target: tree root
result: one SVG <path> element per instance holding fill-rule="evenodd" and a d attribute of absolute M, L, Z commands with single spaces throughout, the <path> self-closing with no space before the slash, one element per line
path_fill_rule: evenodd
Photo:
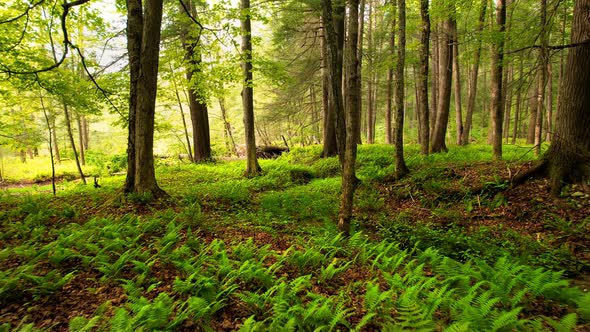
<path fill-rule="evenodd" d="M 548 175 L 549 165 L 549 161 L 544 158 L 536 165 L 527 171 L 521 174 L 516 175 L 510 179 L 510 188 L 514 188 L 522 184 L 531 179 L 537 179 L 545 177 Z"/>

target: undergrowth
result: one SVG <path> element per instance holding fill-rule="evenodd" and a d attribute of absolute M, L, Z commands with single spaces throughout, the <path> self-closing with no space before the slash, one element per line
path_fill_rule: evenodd
<path fill-rule="evenodd" d="M 471 229 L 463 214 L 448 208 L 458 202 L 467 210 L 466 201 L 480 195 L 480 200 L 493 206 L 496 194 L 484 197 L 485 192 L 471 193 L 468 182 L 456 187 L 445 181 L 454 174 L 436 172 L 470 162 L 474 157 L 486 159 L 484 148 L 474 147 L 462 154 L 422 157 L 410 151 L 409 162 L 415 168 L 406 183 L 392 189 L 396 195 L 428 206 L 433 220 L 417 224 L 411 211 L 389 215 L 380 182 L 391 172 L 391 146 L 361 146 L 358 174 L 363 182 L 357 192 L 355 233 L 347 239 L 337 234 L 333 222 L 336 218 L 340 183 L 337 158 L 319 159 L 319 148 L 296 149 L 277 160 L 261 162 L 266 175 L 249 180 L 242 179 L 243 161 L 159 166 L 160 183 L 174 197 L 165 204 L 151 204 L 149 197 L 121 198 L 117 193 L 123 177 L 104 178 L 101 190 L 76 185 L 63 189 L 55 199 L 46 194 L 4 193 L 0 198 L 0 243 L 0 311 L 0 331 L 24 331 L 62 329 L 77 331 L 187 330 L 294 331 L 352 330 L 486 331 L 543 330 L 569 331 L 589 325 L 590 294 L 571 285 L 559 269 L 565 262 L 550 264 L 568 256 L 500 225 Z M 586 227 L 556 217 L 546 227 L 563 232 L 563 241 L 573 238 Z M 48 325 L 43 318 L 56 310 L 56 299 L 67 302 L 73 295 L 86 299 Z M 484 178 L 488 186 L 503 186 L 502 179 Z M 506 153 L 516 159 L 523 157 L 517 148 Z M 453 192 L 456 197 L 445 197 L 444 192 Z M 419 197 L 424 191 L 433 196 Z"/>

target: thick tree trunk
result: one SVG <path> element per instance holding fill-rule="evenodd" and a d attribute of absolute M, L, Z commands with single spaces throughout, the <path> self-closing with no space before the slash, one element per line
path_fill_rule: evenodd
<path fill-rule="evenodd" d="M 338 224 L 338 228 L 340 232 L 347 236 L 350 232 L 350 224 L 352 217 L 352 213 L 354 193 L 358 181 L 356 177 L 355 169 L 357 150 L 357 135 L 360 119 L 360 113 L 358 100 L 360 97 L 358 86 L 359 82 L 357 61 L 358 29 L 358 14 L 359 0 L 349 0 L 349 29 L 348 34 L 349 42 L 347 50 L 347 85 L 346 96 L 347 100 L 346 105 L 346 138 L 342 172 L 342 192 Z"/>
<path fill-rule="evenodd" d="M 453 55 L 452 48 L 454 43 L 451 32 L 452 26 L 451 18 L 447 18 L 444 23 L 444 30 L 441 36 L 441 45 L 439 53 L 439 83 L 436 122 L 432 139 L 432 152 L 444 152 L 448 151 L 445 141 L 447 130 L 449 116 L 452 76 L 452 59 Z"/>
<path fill-rule="evenodd" d="M 322 75 L 322 102 L 323 124 L 323 146 L 322 157 L 332 157 L 338 154 L 338 149 L 336 139 L 336 131 L 335 126 L 336 124 L 334 116 L 334 105 L 330 96 L 330 74 L 328 68 L 328 51 L 326 37 L 325 25 L 324 23 L 323 34 L 320 40 L 321 41 L 322 57 L 322 67 L 321 71 Z"/>
<path fill-rule="evenodd" d="M 406 49 L 406 5 L 405 0 L 398 0 L 398 42 L 397 55 L 396 78 L 396 100 L 395 125 L 394 135 L 395 137 L 395 154 L 396 178 L 400 178 L 406 175 L 409 171 L 409 170 L 405 163 L 404 156 L 403 138 L 404 118 L 405 81 L 404 80 L 405 57 Z"/>
<path fill-rule="evenodd" d="M 475 104 L 477 92 L 477 83 L 479 70 L 479 66 L 481 54 L 481 37 L 480 37 L 484 27 L 487 4 L 488 0 L 482 0 L 479 16 L 478 25 L 476 33 L 478 37 L 477 44 L 473 58 L 473 62 L 472 69 L 470 73 L 468 97 L 468 102 L 464 129 L 462 135 L 461 144 L 465 145 L 469 144 L 470 134 L 471 131 L 473 114 L 475 109 Z"/>
<path fill-rule="evenodd" d="M 135 148 L 136 152 L 135 159 L 135 177 L 134 192 L 141 194 L 150 193 L 156 198 L 164 196 L 165 192 L 158 186 L 155 176 L 153 149 L 153 140 L 158 71 L 160 38 L 160 32 L 162 17 L 162 0 L 145 0 L 144 5 L 144 15 L 142 41 L 140 57 L 140 72 L 137 84 L 137 94 L 135 132 Z"/>
<path fill-rule="evenodd" d="M 128 121 L 127 171 L 125 183 L 123 189 L 124 193 L 130 193 L 135 190 L 136 146 L 136 133 L 135 124 L 137 116 L 137 83 L 139 79 L 142 38 L 143 32 L 143 9 L 140 1 L 132 0 L 127 0 L 127 46 L 129 62 L 130 80 L 129 108 Z"/>
<path fill-rule="evenodd" d="M 492 146 L 493 156 L 495 160 L 502 160 L 502 150 L 503 116 L 504 102 L 502 85 L 504 46 L 504 35 L 506 16 L 505 0 L 496 0 L 496 23 L 500 36 L 497 42 L 492 45 L 491 66 L 491 94 L 492 98 L 491 102 L 492 116 Z"/>
<path fill-rule="evenodd" d="M 241 0 L 241 16 L 242 50 L 242 66 L 244 81 L 244 86 L 242 92 L 242 96 L 244 116 L 243 118 L 245 131 L 247 166 L 244 175 L 249 178 L 261 174 L 261 169 L 257 160 L 256 151 L 256 145 L 254 121 L 253 89 L 252 84 L 253 84 L 252 47 L 251 35 L 252 31 L 251 26 L 250 0 Z"/>
<path fill-rule="evenodd" d="M 419 129 L 421 152 L 424 156 L 429 153 L 430 139 L 430 132 L 428 96 L 428 71 L 430 28 L 429 5 L 428 0 L 421 0 L 420 3 L 421 23 L 420 34 L 420 61 L 419 76 L 416 83 L 417 97 L 417 112 L 419 124 Z"/>

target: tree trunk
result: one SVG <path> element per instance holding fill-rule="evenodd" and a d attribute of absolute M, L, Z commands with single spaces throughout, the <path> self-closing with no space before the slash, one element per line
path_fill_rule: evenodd
<path fill-rule="evenodd" d="M 82 170 L 75 143 L 75 142 L 71 126 L 71 122 L 69 114 L 68 106 L 64 103 L 63 103 L 65 119 L 67 132 L 73 152 L 78 172 L 83 183 L 86 184 L 86 181 L 85 176 Z"/>
<path fill-rule="evenodd" d="M 241 11 L 242 55 L 242 66 L 244 81 L 244 86 L 242 92 L 242 96 L 244 117 L 243 117 L 245 132 L 247 166 L 244 175 L 249 178 L 261 174 L 261 169 L 257 160 L 256 151 L 256 143 L 254 122 L 253 85 L 252 46 L 251 35 L 252 31 L 251 26 L 250 0 L 241 0 Z"/>
<path fill-rule="evenodd" d="M 56 122 L 56 118 L 55 114 L 54 114 L 50 116 L 51 128 L 52 126 L 53 130 L 51 130 L 51 136 L 53 143 L 53 152 L 55 161 L 57 164 L 61 164 L 61 160 L 60 151 L 57 138 Z"/>
<path fill-rule="evenodd" d="M 54 126 L 52 127 L 50 118 L 45 107 L 44 101 L 42 95 L 40 95 L 40 101 L 44 116 L 48 132 L 49 132 L 48 139 L 49 148 L 51 164 L 52 174 L 51 180 L 52 186 L 52 190 L 53 196 L 56 196 L 56 186 L 55 182 L 56 178 L 55 173 L 55 164 L 53 148 L 54 142 L 53 140 L 55 128 Z M 0 170 L 0 180 L 4 181 L 2 174 L 4 170 Z"/>
<path fill-rule="evenodd" d="M 400 178 L 406 175 L 409 171 L 409 170 L 405 163 L 404 156 L 403 138 L 404 118 L 405 81 L 404 80 L 405 57 L 406 49 L 406 5 L 405 0 L 398 0 L 398 42 L 397 55 L 396 78 L 396 92 L 395 96 L 396 100 L 395 125 L 394 135 L 395 137 L 395 148 L 396 178 Z"/>
<path fill-rule="evenodd" d="M 153 141 L 158 72 L 160 37 L 160 32 L 162 17 L 162 0 L 145 0 L 144 5 L 144 12 L 143 29 L 139 67 L 139 76 L 137 82 L 137 91 L 135 133 L 135 175 L 134 192 L 141 194 L 149 193 L 156 198 L 165 196 L 165 192 L 158 186 L 155 176 L 153 149 Z"/>
<path fill-rule="evenodd" d="M 185 61 L 187 62 L 186 71 L 186 76 L 188 84 L 188 96 L 192 127 L 193 127 L 193 162 L 199 162 L 206 161 L 211 159 L 211 148 L 207 106 L 199 87 L 193 89 L 195 77 L 200 79 L 202 57 L 199 47 L 201 32 L 201 28 L 193 24 L 185 24 L 181 26 L 180 37 L 185 53 Z M 187 1 L 181 4 L 182 9 L 186 9 L 193 18 L 197 18 L 197 13 L 193 1 Z M 195 38 L 191 38 L 190 28 L 198 30 Z"/>
<path fill-rule="evenodd" d="M 448 151 L 445 141 L 447 129 L 449 114 L 451 90 L 452 76 L 452 59 L 453 55 L 452 48 L 454 43 L 451 32 L 452 23 L 451 18 L 447 18 L 444 23 L 444 28 L 441 35 L 439 54 L 439 66 L 440 70 L 439 75 L 437 110 L 434 132 L 432 138 L 432 152 L 437 152 Z"/>
<path fill-rule="evenodd" d="M 359 8 L 359 24 L 357 42 L 357 64 L 358 62 L 357 71 L 358 80 L 357 87 L 357 95 L 359 96 L 358 101 L 359 122 L 357 126 L 357 143 L 361 144 L 362 141 L 361 136 L 361 127 L 362 111 L 363 107 L 362 102 L 362 66 L 363 50 L 364 30 L 364 26 L 365 0 L 361 0 Z"/>
<path fill-rule="evenodd" d="M 323 146 L 322 157 L 332 157 L 338 154 L 338 150 L 336 140 L 336 131 L 335 127 L 336 123 L 334 117 L 334 106 L 332 102 L 332 98 L 330 96 L 330 74 L 328 68 L 328 51 L 326 38 L 325 23 L 323 29 L 322 27 L 323 34 L 320 39 L 322 52 L 322 67 L 321 71 L 322 75 L 322 102 L 323 124 Z"/>
<path fill-rule="evenodd" d="M 520 123 L 523 121 L 521 120 L 522 116 L 521 108 L 522 106 L 522 88 L 524 80 L 523 77 L 523 72 L 524 70 L 523 59 L 521 55 L 519 63 L 519 79 L 520 83 L 516 95 L 516 106 L 515 111 L 514 126 L 512 140 L 512 145 L 516 144 L 517 136 L 518 138 Z"/>
<path fill-rule="evenodd" d="M 429 5 L 428 0 L 421 0 L 420 3 L 421 25 L 420 30 L 420 52 L 419 56 L 420 60 L 419 76 L 416 82 L 417 98 L 417 112 L 419 124 L 419 129 L 421 152 L 424 156 L 429 153 L 430 139 L 430 133 L 428 95 L 428 73 L 430 28 Z"/>
<path fill-rule="evenodd" d="M 143 9 L 140 1 L 131 0 L 127 0 L 127 46 L 129 62 L 130 80 L 129 108 L 128 123 L 127 172 L 123 191 L 126 193 L 134 192 L 135 188 L 136 148 L 136 130 L 135 124 L 137 116 L 137 85 L 140 73 L 140 64 L 143 28 Z"/>
<path fill-rule="evenodd" d="M 530 93 L 534 94 L 529 96 L 529 118 L 527 138 L 527 144 L 534 144 L 535 138 L 535 132 L 536 120 L 538 109 L 537 100 L 539 84 L 535 84 L 533 89 Z"/>
<path fill-rule="evenodd" d="M 491 94 L 492 98 L 491 102 L 492 116 L 492 144 L 493 158 L 496 160 L 502 160 L 503 114 L 504 102 L 502 84 L 504 48 L 504 35 L 506 16 L 505 0 L 496 0 L 496 23 L 500 36 L 497 42 L 492 44 L 491 67 Z"/>
<path fill-rule="evenodd" d="M 232 127 L 227 117 L 227 112 L 225 104 L 225 100 L 222 96 L 218 100 L 219 102 L 222 118 L 224 125 L 225 132 L 229 140 L 228 144 L 230 148 L 231 153 L 237 155 L 237 150 L 235 141 L 233 137 L 232 128 Z"/>
<path fill-rule="evenodd" d="M 430 130 L 429 135 L 431 142 L 434 135 L 434 132 L 436 125 L 438 106 L 438 93 L 440 80 L 439 70 L 440 66 L 439 55 L 440 47 L 439 49 L 440 39 L 439 35 L 440 31 L 440 24 L 435 24 L 433 33 L 431 33 L 432 37 L 432 80 L 431 85 L 432 89 L 431 98 L 431 106 L 429 110 L 429 117 L 431 121 L 430 126 Z"/>
<path fill-rule="evenodd" d="M 179 92 L 178 86 L 177 85 L 173 68 L 171 64 L 169 64 L 170 68 L 171 75 L 171 79 L 179 108 L 182 122 L 183 124 L 183 128 L 185 139 L 187 146 L 187 152 L 191 161 L 194 161 L 193 156 L 187 125 L 182 102 Z"/>
<path fill-rule="evenodd" d="M 463 129 L 461 144 L 465 145 L 469 144 L 470 134 L 471 131 L 473 114 L 475 109 L 475 104 L 477 92 L 477 84 L 481 51 L 481 35 L 483 31 L 485 20 L 487 4 L 488 0 L 482 0 L 479 16 L 478 25 L 476 33 L 478 37 L 477 44 L 473 58 L 473 64 L 469 80 L 468 103 L 464 131 Z"/>
<path fill-rule="evenodd" d="M 546 100 L 547 118 L 546 141 L 550 142 L 553 129 L 553 95 L 552 68 L 551 63 L 548 63 L 547 74 L 548 79 L 547 86 L 547 90 L 546 94 L 547 94 Z"/>
<path fill-rule="evenodd" d="M 513 75 L 512 66 L 506 68 L 504 74 L 503 83 L 504 107 L 504 117 L 503 134 L 506 144 L 509 142 L 510 134 L 511 111 L 512 107 L 512 90 L 509 83 L 513 81 Z"/>
<path fill-rule="evenodd" d="M 539 85 L 537 99 L 537 112 L 535 126 L 535 140 L 534 142 L 535 146 L 534 150 L 536 156 L 540 155 L 542 139 L 543 137 L 542 128 L 544 115 L 545 97 L 547 78 L 547 70 L 549 58 L 548 50 L 547 13 L 547 0 L 541 0 L 540 12 L 541 16 L 541 30 L 540 34 L 541 46 L 539 56 Z"/>
<path fill-rule="evenodd" d="M 373 57 L 375 52 L 373 38 L 373 0 L 368 1 L 369 6 L 368 17 L 367 40 L 367 51 L 366 55 L 367 59 L 367 98 L 366 96 L 367 104 L 366 120 L 367 128 L 366 134 L 367 136 L 367 144 L 374 144 L 375 134 L 375 130 L 373 118 L 375 117 L 374 113 L 375 111 L 373 93 L 374 95 L 374 74 Z"/>
<path fill-rule="evenodd" d="M 347 98 L 345 114 L 346 115 L 345 132 L 346 138 L 342 172 L 342 192 L 338 224 L 339 231 L 347 237 L 350 232 L 350 224 L 352 217 L 352 213 L 354 193 L 358 181 L 356 177 L 355 169 L 357 150 L 357 135 L 360 118 L 360 113 L 358 100 L 360 97 L 358 86 L 359 82 L 357 61 L 358 29 L 358 14 L 359 0 L 349 0 L 349 29 L 348 34 L 349 42 L 347 50 L 347 87 L 346 94 Z"/>
<path fill-rule="evenodd" d="M 387 76 L 387 100 L 386 104 L 385 125 L 385 140 L 386 144 L 393 144 L 392 129 L 392 101 L 394 96 L 393 89 L 394 72 L 393 63 L 388 65 Z M 389 45 L 389 51 L 391 55 L 392 59 L 395 52 L 395 20 L 392 20 L 392 27 L 390 32 Z"/>
<path fill-rule="evenodd" d="M 78 128 L 79 148 L 79 155 L 80 163 L 81 165 L 85 165 L 85 153 L 84 132 L 84 128 L 80 113 L 76 115 L 76 120 Z"/>
<path fill-rule="evenodd" d="M 462 109 L 461 94 L 461 79 L 459 63 L 458 34 L 456 21 L 452 20 L 451 31 L 454 41 L 452 48 L 453 56 L 453 71 L 454 91 L 456 130 L 456 144 L 461 146 L 463 131 Z"/>

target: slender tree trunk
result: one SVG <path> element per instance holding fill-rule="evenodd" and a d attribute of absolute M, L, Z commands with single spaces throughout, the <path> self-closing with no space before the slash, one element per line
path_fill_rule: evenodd
<path fill-rule="evenodd" d="M 81 165 L 85 165 L 85 155 L 84 130 L 84 126 L 83 126 L 81 117 L 78 113 L 76 116 L 76 120 L 78 127 L 79 148 L 79 157 Z"/>
<path fill-rule="evenodd" d="M 360 144 L 362 143 L 361 134 L 361 123 L 363 106 L 362 99 L 362 66 L 363 50 L 364 30 L 365 22 L 364 18 L 365 8 L 365 0 L 361 0 L 359 8 L 359 25 L 357 41 L 357 64 L 358 62 L 357 71 L 358 80 L 357 87 L 358 90 L 357 95 L 359 96 L 358 101 L 359 123 L 357 126 L 358 131 L 357 136 L 357 143 Z"/>
<path fill-rule="evenodd" d="M 134 192 L 141 194 L 150 193 L 156 198 L 167 195 L 158 185 L 155 176 L 155 171 L 153 149 L 153 141 L 155 114 L 159 57 L 160 35 L 162 16 L 162 0 L 146 0 L 144 4 L 144 15 L 142 41 L 140 60 L 139 78 L 137 82 L 137 95 L 135 127 L 135 146 L 136 152 L 135 157 L 135 177 Z"/>
<path fill-rule="evenodd" d="M 546 141 L 550 142 L 553 129 L 553 84 L 552 79 L 553 81 L 552 68 L 550 61 L 548 64 L 547 75 L 548 79 L 547 86 L 547 95 L 546 100 L 547 118 Z"/>
<path fill-rule="evenodd" d="M 420 32 L 420 63 L 419 76 L 416 82 L 417 98 L 417 110 L 420 132 L 420 137 L 421 153 L 426 156 L 429 152 L 430 142 L 430 118 L 428 100 L 428 82 L 429 50 L 430 28 L 429 5 L 428 0 L 421 0 L 420 3 L 421 25 Z"/>
<path fill-rule="evenodd" d="M 52 177 L 51 179 L 53 196 L 56 196 L 56 188 L 55 179 L 56 181 L 55 172 L 55 165 L 53 147 L 54 142 L 53 139 L 55 128 L 51 126 L 51 121 L 44 104 L 43 95 L 40 96 L 40 101 L 47 127 L 48 131 L 50 159 L 51 161 Z M 3 178 L 4 177 L 0 176 L 0 180 L 4 181 Z M 0 175 L 2 175 L 3 172 L 0 172 Z"/>
<path fill-rule="evenodd" d="M 244 86 L 242 92 L 242 96 L 244 115 L 244 122 L 246 146 L 247 167 L 244 174 L 248 178 L 256 176 L 261 173 L 261 169 L 258 163 L 256 152 L 256 143 L 254 121 L 253 89 L 252 85 L 253 81 L 252 50 L 251 32 L 252 33 L 251 25 L 250 0 L 241 0 L 241 22 L 242 44 L 242 65 L 244 81 Z"/>
<path fill-rule="evenodd" d="M 541 45 L 539 57 L 539 85 L 537 99 L 537 106 L 538 110 L 535 125 L 535 155 L 540 155 L 543 132 L 542 128 L 544 115 L 545 98 L 547 79 L 547 71 L 549 58 L 548 49 L 548 42 L 547 21 L 547 0 L 541 0 L 541 6 L 540 10 L 541 18 L 541 30 L 540 35 Z"/>
<path fill-rule="evenodd" d="M 538 109 L 537 100 L 538 102 L 538 97 L 539 91 L 538 93 L 539 84 L 535 84 L 531 91 L 532 95 L 529 95 L 529 118 L 527 138 L 527 144 L 534 144 L 535 138 L 535 132 L 536 120 Z"/>
<path fill-rule="evenodd" d="M 358 33 L 358 14 L 359 0 L 349 0 L 349 29 L 348 34 L 349 42 L 347 50 L 347 82 L 346 99 L 347 97 L 345 132 L 346 138 L 342 172 L 342 192 L 338 224 L 338 230 L 346 236 L 350 234 L 350 222 L 352 218 L 352 213 L 354 193 L 358 181 L 356 177 L 355 169 L 357 150 L 357 135 L 360 118 L 360 111 L 358 108 L 359 90 L 357 86 L 359 82 L 358 75 L 357 57 Z"/>
<path fill-rule="evenodd" d="M 336 122 L 334 116 L 334 105 L 330 96 L 330 74 L 328 68 L 328 51 L 326 39 L 325 21 L 322 17 L 324 21 L 323 35 L 321 39 L 322 57 L 322 96 L 323 130 L 323 146 L 322 157 L 331 157 L 337 155 L 338 149 L 336 139 L 336 127 L 335 129 Z"/>
<path fill-rule="evenodd" d="M 441 46 L 439 52 L 439 83 L 436 122 L 432 139 L 432 152 L 437 152 L 448 151 L 445 141 L 449 116 L 452 76 L 452 60 L 453 54 L 452 49 L 454 41 L 450 32 L 452 24 L 451 19 L 447 18 L 444 23 L 444 30 L 441 36 Z"/>
<path fill-rule="evenodd" d="M 521 55 L 519 63 L 519 81 L 520 81 L 516 96 L 516 104 L 515 113 L 514 126 L 512 140 L 512 145 L 516 144 L 516 141 L 518 137 L 519 129 L 521 121 L 522 114 L 521 110 L 522 104 L 522 89 L 524 81 L 523 74 L 524 68 L 523 59 Z"/>
<path fill-rule="evenodd" d="M 405 0 L 398 0 L 398 42 L 397 55 L 396 78 L 396 92 L 395 96 L 396 100 L 395 125 L 395 152 L 396 174 L 396 178 L 400 178 L 406 175 L 409 171 L 404 159 L 403 135 L 404 121 L 404 110 L 405 88 L 404 74 L 406 49 L 406 5 Z"/>
<path fill-rule="evenodd" d="M 235 141 L 233 137 L 232 128 L 227 116 L 227 112 L 225 104 L 225 100 L 222 96 L 218 99 L 219 103 L 222 117 L 222 119 L 224 123 L 225 132 L 227 136 L 229 139 L 229 143 L 231 143 L 230 150 L 233 154 L 237 155 L 237 150 Z"/>
<path fill-rule="evenodd" d="M 503 84 L 504 106 L 504 117 L 503 134 L 506 144 L 508 144 L 510 136 L 511 108 L 512 110 L 512 89 L 510 88 L 511 84 L 508 83 L 512 81 L 513 72 L 512 74 L 512 66 L 506 68 L 504 73 Z"/>
<path fill-rule="evenodd" d="M 504 35 L 506 16 L 505 0 L 496 0 L 496 20 L 497 26 L 500 36 L 497 42 L 492 45 L 492 49 L 491 66 L 492 70 L 491 85 L 492 83 L 491 92 L 492 99 L 491 102 L 491 108 L 493 112 L 492 121 L 492 144 L 493 156 L 495 160 L 502 160 L 502 144 L 503 122 L 503 111 L 504 105 L 502 93 L 503 92 L 502 85 L 504 46 Z"/>
<path fill-rule="evenodd" d="M 71 126 L 71 121 L 67 104 L 63 103 L 66 126 L 66 127 L 68 135 L 73 152 L 77 168 L 81 179 L 84 184 L 86 184 L 86 181 L 85 176 L 82 170 L 76 147 L 74 138 Z"/>
<path fill-rule="evenodd" d="M 477 36 L 476 47 L 473 57 L 473 62 L 472 69 L 470 73 L 469 83 L 468 100 L 467 110 L 465 122 L 465 127 L 462 134 L 461 144 L 465 145 L 469 144 L 470 135 L 471 131 L 473 114 L 475 109 L 477 90 L 477 85 L 481 52 L 481 35 L 483 31 L 485 21 L 487 4 L 488 0 L 481 0 L 480 10 L 478 24 L 476 32 Z"/>
<path fill-rule="evenodd" d="M 182 101 L 180 95 L 178 86 L 174 75 L 174 70 L 171 64 L 169 64 L 170 68 L 171 75 L 171 79 L 179 108 L 182 122 L 183 124 L 183 128 L 185 139 L 187 146 L 187 152 L 191 161 L 194 161 L 192 151 L 188 130 L 187 124 L 184 112 Z"/>
<path fill-rule="evenodd" d="M 392 117 L 392 102 L 394 95 L 393 90 L 394 72 L 393 63 L 388 66 L 387 77 L 387 100 L 386 104 L 385 127 L 385 140 L 386 144 L 393 144 Z M 390 32 L 389 45 L 389 51 L 392 56 L 392 59 L 395 52 L 395 19 L 392 22 L 392 27 Z"/>
<path fill-rule="evenodd" d="M 367 75 L 368 78 L 367 83 L 367 111 L 366 115 L 367 131 L 366 130 L 368 144 L 374 144 L 375 133 L 374 132 L 375 128 L 373 125 L 373 121 L 375 109 L 373 104 L 374 100 L 373 96 L 374 92 L 374 83 L 373 79 L 374 77 L 373 70 L 374 72 L 373 59 L 374 54 L 373 29 L 373 0 L 368 0 L 369 8 L 368 15 L 369 17 L 367 31 Z"/>
<path fill-rule="evenodd" d="M 459 63 L 458 34 L 456 21 L 452 20 L 453 25 L 451 25 L 454 42 L 452 46 L 453 58 L 453 72 L 454 94 L 455 107 L 456 139 L 456 144 L 461 146 L 463 131 L 462 106 L 461 97 L 461 79 Z"/>
<path fill-rule="evenodd" d="M 432 88 L 431 99 L 431 106 L 429 110 L 429 117 L 431 121 L 430 128 L 429 136 L 432 141 L 434 135 L 434 131 L 436 126 L 438 106 L 438 95 L 440 79 L 439 70 L 440 66 L 439 55 L 440 47 L 439 49 L 440 39 L 440 24 L 435 26 L 434 33 L 430 35 L 432 35 L 432 80 L 431 84 Z"/>
<path fill-rule="evenodd" d="M 53 152 L 54 158 L 56 163 L 59 164 L 61 163 L 61 159 L 59 146 L 57 138 L 56 121 L 56 115 L 54 114 L 50 116 L 51 127 L 54 129 L 51 132 L 53 144 Z"/>

